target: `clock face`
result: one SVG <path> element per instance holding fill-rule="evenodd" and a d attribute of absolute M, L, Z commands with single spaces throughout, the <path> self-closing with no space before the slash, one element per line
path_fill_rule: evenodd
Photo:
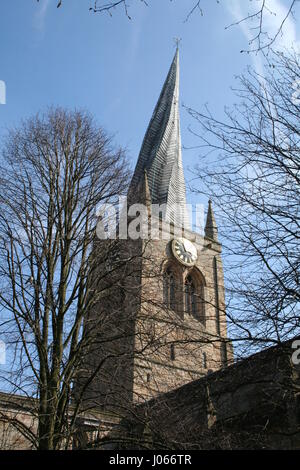
<path fill-rule="evenodd" d="M 174 256 L 183 264 L 187 266 L 193 266 L 195 263 L 197 259 L 197 250 L 194 244 L 188 240 L 184 238 L 180 238 L 178 239 L 174 239 L 172 242 L 172 251 Z"/>

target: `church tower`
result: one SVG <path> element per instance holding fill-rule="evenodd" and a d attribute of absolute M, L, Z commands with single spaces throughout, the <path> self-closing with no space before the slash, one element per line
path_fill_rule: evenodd
<path fill-rule="evenodd" d="M 129 403 L 139 402 L 169 391 L 227 365 L 232 359 L 231 346 L 227 339 L 223 272 L 218 232 L 211 201 L 209 203 L 204 235 L 191 230 L 186 202 L 186 191 L 182 160 L 179 107 L 179 53 L 177 49 L 144 138 L 128 193 L 128 218 L 127 223 L 128 237 L 121 237 L 116 241 L 99 241 L 95 253 L 108 252 L 115 244 L 117 255 L 108 263 L 103 262 L 96 273 L 96 279 L 107 279 L 97 282 L 103 293 L 100 300 L 89 314 L 87 323 L 92 331 L 97 331 L 98 338 L 85 364 L 87 373 L 94 376 L 84 395 L 102 408 L 122 407 L 126 410 Z M 146 209 L 146 237 L 130 236 L 130 228 L 137 226 L 133 216 L 141 212 L 143 205 Z M 155 207 L 162 209 L 156 213 Z M 140 234 L 145 232 L 140 226 Z"/>

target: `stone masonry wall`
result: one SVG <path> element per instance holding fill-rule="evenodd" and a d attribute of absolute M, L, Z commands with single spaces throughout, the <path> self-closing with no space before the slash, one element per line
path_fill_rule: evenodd
<path fill-rule="evenodd" d="M 132 415 L 128 415 L 113 437 L 115 441 L 118 435 L 122 437 L 122 442 L 127 442 L 126 449 L 139 449 L 143 448 L 164 449 L 300 449 L 300 367 L 291 362 L 292 351 L 290 342 L 254 355 L 238 363 L 183 386 L 137 407 Z"/>

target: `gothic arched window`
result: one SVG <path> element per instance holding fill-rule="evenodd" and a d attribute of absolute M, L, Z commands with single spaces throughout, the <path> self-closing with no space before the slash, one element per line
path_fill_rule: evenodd
<path fill-rule="evenodd" d="M 167 307 L 174 309 L 176 304 L 175 299 L 175 279 L 174 274 L 170 268 L 168 268 L 165 273 L 164 276 L 163 295 L 164 293 L 164 302 Z"/>
<path fill-rule="evenodd" d="M 205 325 L 204 299 L 204 288 L 203 283 L 195 282 L 192 276 L 188 275 L 185 281 L 185 311 L 199 320 Z"/>
<path fill-rule="evenodd" d="M 186 312 L 194 316 L 198 315 L 197 314 L 197 303 L 195 286 L 193 280 L 191 276 L 187 276 L 185 283 L 185 308 Z"/>

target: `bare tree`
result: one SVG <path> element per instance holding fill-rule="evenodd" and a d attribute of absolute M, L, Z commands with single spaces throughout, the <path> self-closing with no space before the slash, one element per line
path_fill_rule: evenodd
<path fill-rule="evenodd" d="M 208 295 L 205 321 L 210 327 L 205 331 L 202 309 L 205 302 L 200 288 L 193 315 L 185 313 L 183 280 L 188 270 L 181 266 L 176 267 L 176 295 L 169 304 L 164 297 L 164 281 L 166 257 L 164 240 L 158 255 L 152 240 L 101 240 L 96 237 L 96 209 L 100 204 L 117 203 L 127 184 L 127 168 L 123 152 L 113 148 L 109 137 L 94 125 L 92 118 L 86 113 L 53 109 L 24 122 L 21 127 L 10 132 L 4 145 L 1 169 L 0 272 L 1 337 L 6 341 L 10 367 L 1 374 L 2 384 L 12 393 L 5 400 L 0 417 L 5 426 L 9 424 L 33 447 L 41 449 L 67 448 L 84 420 L 93 413 L 97 422 L 98 412 L 104 408 L 120 416 L 128 412 L 133 402 L 142 401 L 206 373 L 207 368 L 220 368 L 219 351 L 221 339 L 215 331 L 215 305 Z M 178 354 L 176 365 L 187 370 L 170 380 L 169 368 L 175 358 L 175 347 Z M 208 364 L 199 363 L 199 358 L 207 347 L 215 348 Z M 8 407 L 14 403 L 21 409 L 17 415 Z M 28 397 L 26 401 L 15 395 Z M 151 384 L 147 379 L 151 371 Z"/>
<path fill-rule="evenodd" d="M 7 372 L 2 378 L 11 384 L 10 390 L 36 397 L 38 401 L 37 417 L 38 421 L 37 444 L 40 449 L 58 448 L 64 435 L 72 385 L 77 365 L 88 340 L 81 335 L 84 314 L 97 299 L 91 292 L 90 279 L 96 264 L 89 258 L 94 237 L 97 206 L 101 203 L 114 202 L 119 194 L 123 192 L 127 182 L 126 162 L 123 151 L 114 148 L 110 139 L 101 128 L 97 128 L 89 114 L 78 111 L 70 112 L 60 109 L 51 109 L 47 113 L 28 120 L 18 129 L 11 131 L 4 146 L 1 168 L 1 185 L 0 248 L 1 266 L 0 271 L 1 336 L 5 337 L 8 348 L 13 352 L 11 373 Z"/>
<path fill-rule="evenodd" d="M 250 69 L 247 76 L 241 76 L 239 88 L 235 90 L 239 103 L 231 110 L 226 109 L 226 121 L 221 121 L 214 117 L 206 107 L 202 113 L 188 108 L 190 114 L 200 126 L 201 131 L 191 131 L 200 138 L 201 163 L 197 166 L 195 178 L 205 182 L 205 193 L 210 192 L 218 208 L 219 226 L 227 255 L 226 269 L 228 286 L 227 292 L 231 292 L 231 301 L 227 313 L 230 317 L 235 331 L 234 336 L 244 342 L 244 347 L 251 345 L 256 349 L 268 344 L 277 344 L 299 333 L 299 262 L 299 210 L 300 190 L 299 181 L 300 161 L 299 154 L 300 134 L 299 119 L 300 105 L 298 91 L 300 74 L 299 57 L 295 54 L 273 53 L 265 67 L 265 77 Z"/>
<path fill-rule="evenodd" d="M 117 203 L 127 184 L 127 168 L 123 152 L 112 147 L 111 141 L 103 131 L 95 126 L 91 117 L 84 113 L 55 109 L 26 121 L 21 127 L 10 132 L 4 145 L 1 169 L 0 224 L 0 294 L 1 316 L 0 332 L 7 345 L 9 370 L 4 369 L 1 378 L 12 397 L 5 398 L 0 417 L 5 426 L 11 424 L 34 448 L 45 449 L 69 448 L 75 435 L 89 415 L 97 424 L 101 410 L 109 411 L 117 417 L 128 413 L 134 402 L 141 402 L 202 375 L 209 369 L 220 368 L 220 346 L 223 340 L 217 330 L 213 288 L 203 297 L 204 286 L 200 273 L 195 269 L 195 293 L 189 286 L 189 300 L 193 295 L 193 309 L 183 301 L 187 294 L 184 280 L 194 269 L 178 265 L 166 256 L 166 241 L 119 239 L 100 239 L 96 236 L 100 221 L 107 223 L 95 212 L 99 204 Z M 166 268 L 174 267 L 174 282 L 171 298 L 164 292 Z M 220 331 L 226 336 L 225 313 L 220 311 Z M 16 402 L 21 411 L 16 415 L 8 406 Z M 169 373 L 175 363 L 180 373 Z M 28 397 L 26 403 L 16 394 Z M 138 193 L 145 189 L 142 181 Z M 220 309 L 223 302 L 220 296 Z"/>

